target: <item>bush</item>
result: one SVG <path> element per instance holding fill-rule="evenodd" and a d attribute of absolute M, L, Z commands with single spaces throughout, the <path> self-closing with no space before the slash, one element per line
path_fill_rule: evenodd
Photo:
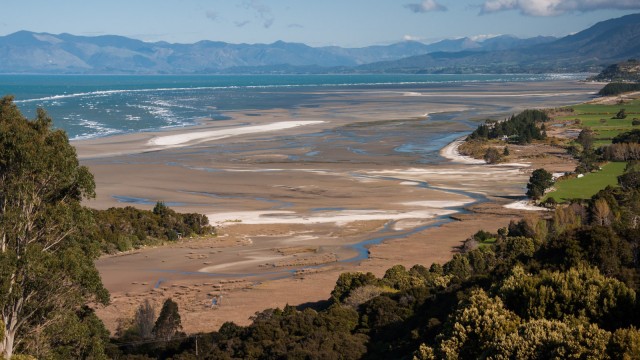
<path fill-rule="evenodd" d="M 95 225 L 91 237 L 101 243 L 103 252 L 111 252 L 115 249 L 119 251 L 127 251 L 137 247 L 148 245 L 156 245 L 165 241 L 176 241 L 180 236 L 203 235 L 214 233 L 215 229 L 209 225 L 208 219 L 205 215 L 197 214 L 179 214 L 162 203 L 158 203 L 153 211 L 140 210 L 133 207 L 115 208 L 104 210 L 93 210 Z"/>
<path fill-rule="evenodd" d="M 502 156 L 499 151 L 495 148 L 494 147 L 490 147 L 485 153 L 483 157 L 484 160 L 489 164 L 493 164 L 498 163 L 502 160 Z"/>
<path fill-rule="evenodd" d="M 640 143 L 640 129 L 633 129 L 633 130 L 619 134 L 612 139 L 612 143 L 614 144 L 621 143 Z"/>
<path fill-rule="evenodd" d="M 627 116 L 625 110 L 626 109 L 620 109 L 617 114 L 612 118 L 615 119 L 625 119 Z"/>

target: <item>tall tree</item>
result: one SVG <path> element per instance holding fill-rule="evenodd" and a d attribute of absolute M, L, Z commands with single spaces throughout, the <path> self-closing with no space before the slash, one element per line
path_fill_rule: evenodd
<path fill-rule="evenodd" d="M 167 298 L 164 303 L 159 316 L 154 326 L 153 331 L 157 338 L 161 338 L 168 341 L 182 328 L 180 315 L 178 309 L 178 304 L 170 298 Z"/>
<path fill-rule="evenodd" d="M 553 185 L 553 179 L 552 174 L 543 169 L 534 170 L 527 185 L 527 196 L 534 199 L 538 199 L 543 196 L 546 189 Z"/>
<path fill-rule="evenodd" d="M 35 120 L 29 120 L 21 114 L 11 96 L 0 99 L 0 314 L 4 327 L 4 338 L 0 343 L 0 353 L 10 359 L 15 350 L 28 353 L 36 346 L 44 350 L 43 343 L 55 342 L 49 329 L 57 327 L 64 331 L 59 325 L 70 321 L 88 301 L 108 303 L 108 293 L 104 288 L 92 260 L 100 254 L 98 246 L 83 235 L 83 230 L 91 221 L 91 213 L 80 205 L 83 199 L 95 196 L 93 177 L 86 167 L 79 165 L 75 150 L 69 143 L 65 131 L 52 129 L 52 121 L 43 110 L 39 109 Z M 46 357 L 42 352 L 38 357 Z"/>
<path fill-rule="evenodd" d="M 153 330 L 155 323 L 155 308 L 148 299 L 144 299 L 146 300 L 140 305 L 136 311 L 135 316 L 134 323 L 139 333 L 142 338 L 151 338 L 153 334 Z"/>

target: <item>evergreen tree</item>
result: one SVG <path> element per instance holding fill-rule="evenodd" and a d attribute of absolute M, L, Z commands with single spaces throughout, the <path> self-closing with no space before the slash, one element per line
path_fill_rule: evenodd
<path fill-rule="evenodd" d="M 168 341 L 182 328 L 181 323 L 181 318 L 179 314 L 177 303 L 170 298 L 167 298 L 164 303 L 158 318 L 153 329 L 153 332 L 157 338 L 161 338 Z"/>
<path fill-rule="evenodd" d="M 534 199 L 538 199 L 543 196 L 546 189 L 553 185 L 553 179 L 552 174 L 543 169 L 538 169 L 533 172 L 527 185 L 527 196 Z"/>
<path fill-rule="evenodd" d="M 75 151 L 63 130 L 52 130 L 52 121 L 43 110 L 39 109 L 35 120 L 30 121 L 21 114 L 11 97 L 4 97 L 0 102 L 0 315 L 4 325 L 4 337 L 0 344 L 0 353 L 9 359 L 15 351 L 28 353 L 37 342 L 39 350 L 56 346 L 52 343 L 64 337 L 64 331 L 72 331 L 70 326 L 58 326 L 62 323 L 79 323 L 79 308 L 90 301 L 108 303 L 108 296 L 93 262 L 99 254 L 99 248 L 84 236 L 82 230 L 91 223 L 91 213 L 80 205 L 82 200 L 94 196 L 94 180 L 87 168 L 79 165 Z M 46 331 L 55 327 L 60 330 L 56 335 Z M 37 357 L 48 357 L 48 353 L 38 353 Z M 87 334 L 75 334 L 77 338 Z"/>

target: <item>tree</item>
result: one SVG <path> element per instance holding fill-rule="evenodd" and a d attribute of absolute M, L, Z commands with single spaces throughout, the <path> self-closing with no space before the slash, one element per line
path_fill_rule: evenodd
<path fill-rule="evenodd" d="M 594 140 L 594 135 L 592 130 L 590 129 L 583 129 L 579 134 L 576 140 L 579 144 L 581 144 L 583 148 L 583 150 L 588 150 L 592 148 Z"/>
<path fill-rule="evenodd" d="M 521 320 L 516 314 L 506 309 L 500 298 L 491 298 L 482 290 L 473 290 L 469 299 L 460 303 L 456 312 L 452 315 L 443 335 L 443 339 L 436 350 L 439 352 L 437 358 L 454 359 L 485 358 L 498 341 L 511 333 L 515 332 Z"/>
<path fill-rule="evenodd" d="M 154 323 L 155 319 L 155 309 L 149 300 L 145 298 L 145 300 L 138 308 L 135 313 L 134 326 L 136 327 L 139 334 L 142 338 L 151 338 L 153 334 Z"/>
<path fill-rule="evenodd" d="M 379 282 L 377 278 L 371 273 L 361 273 L 357 272 L 353 273 L 341 273 L 331 294 L 333 302 L 341 302 L 347 298 L 353 290 L 366 285 L 377 285 Z"/>
<path fill-rule="evenodd" d="M 620 109 L 616 115 L 615 114 L 614 119 L 625 119 L 627 116 L 625 110 L 626 109 Z"/>
<path fill-rule="evenodd" d="M 612 139 L 612 143 L 614 144 L 625 143 L 640 143 L 640 129 L 634 129 L 627 132 L 621 133 L 617 135 Z"/>
<path fill-rule="evenodd" d="M 594 222 L 598 225 L 604 226 L 605 225 L 610 225 L 611 221 L 610 216 L 611 218 L 611 211 L 609 205 L 605 199 L 600 198 L 595 201 L 593 205 L 592 213 Z"/>
<path fill-rule="evenodd" d="M 94 196 L 94 180 L 87 168 L 79 165 L 75 150 L 69 143 L 66 134 L 61 130 L 52 130 L 52 120 L 39 108 L 35 120 L 29 120 L 21 114 L 11 97 L 4 97 L 0 102 L 0 315 L 4 325 L 4 338 L 0 343 L 0 353 L 9 358 L 16 350 L 29 352 L 30 346 L 56 340 L 46 330 L 74 317 L 81 306 L 90 301 L 108 303 L 108 292 L 104 289 L 93 261 L 100 253 L 97 244 L 91 242 L 83 232 L 91 221 L 91 213 L 80 205 L 82 200 Z"/>
<path fill-rule="evenodd" d="M 500 153 L 497 149 L 493 147 L 489 147 L 485 153 L 484 158 L 485 161 L 489 164 L 494 164 L 499 162 L 503 159 Z"/>
<path fill-rule="evenodd" d="M 539 199 L 544 193 L 546 189 L 553 185 L 553 179 L 552 174 L 543 169 L 538 169 L 533 172 L 527 185 L 527 196 L 534 199 Z"/>
<path fill-rule="evenodd" d="M 525 272 L 521 266 L 517 265 L 511 271 L 511 275 L 504 280 L 498 290 L 499 297 L 503 300 L 506 307 L 524 319 L 554 319 L 564 321 L 570 321 L 577 318 L 596 324 L 605 329 L 620 327 L 627 325 L 630 320 L 628 315 L 635 312 L 636 295 L 635 291 L 616 279 L 604 276 L 598 269 L 583 264 L 565 271 L 558 271 L 552 272 L 544 270 L 535 275 Z"/>
<path fill-rule="evenodd" d="M 177 303 L 170 298 L 167 298 L 164 303 L 158 318 L 153 329 L 153 332 L 157 338 L 161 338 L 169 340 L 182 328 L 181 323 L 181 318 L 179 314 Z"/>
<path fill-rule="evenodd" d="M 624 189 L 628 191 L 640 188 L 640 171 L 630 171 L 632 172 L 627 172 L 622 175 L 618 176 L 618 182 L 620 186 Z"/>

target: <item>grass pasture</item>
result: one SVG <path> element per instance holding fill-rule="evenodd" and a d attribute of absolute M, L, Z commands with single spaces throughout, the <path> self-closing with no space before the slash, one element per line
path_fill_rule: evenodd
<path fill-rule="evenodd" d="M 622 175 L 626 166 L 627 162 L 610 162 L 603 166 L 601 171 L 586 174 L 581 178 L 574 178 L 558 181 L 554 186 L 556 190 L 546 195 L 543 199 L 543 201 L 549 198 L 554 198 L 556 202 L 560 203 L 572 199 L 589 199 L 599 191 L 610 185 L 617 186 L 617 177 Z"/>
<path fill-rule="evenodd" d="M 589 103 L 572 106 L 574 113 L 570 115 L 559 117 L 558 120 L 569 121 L 580 120 L 580 127 L 593 129 L 594 133 L 596 146 L 600 146 L 610 144 L 612 138 L 619 134 L 634 129 L 632 122 L 634 118 L 640 118 L 640 98 L 623 104 L 608 105 L 600 104 L 589 104 Z M 620 109 L 624 109 L 627 116 L 625 119 L 613 119 Z"/>

